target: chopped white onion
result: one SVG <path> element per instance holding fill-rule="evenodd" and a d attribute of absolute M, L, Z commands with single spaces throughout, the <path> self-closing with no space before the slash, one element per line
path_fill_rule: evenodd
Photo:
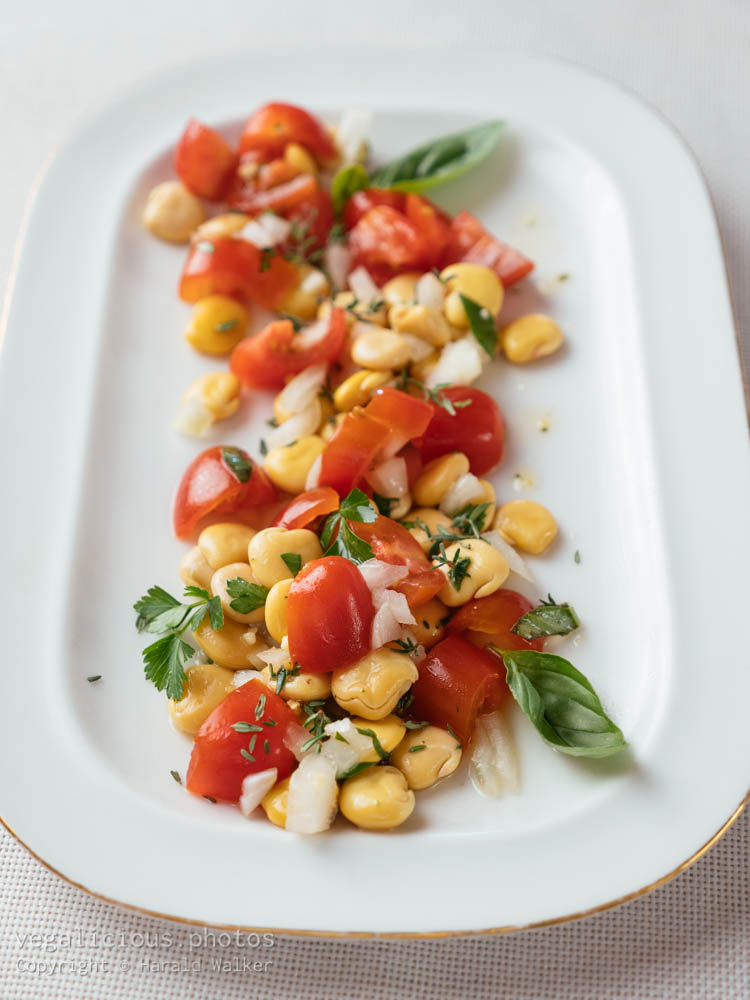
<path fill-rule="evenodd" d="M 295 341 L 301 351 L 315 346 L 327 336 L 329 328 L 329 322 L 328 318 L 323 318 L 305 326 L 300 330 L 296 336 Z"/>
<path fill-rule="evenodd" d="M 442 282 L 431 272 L 427 272 L 420 277 L 416 283 L 415 288 L 415 297 L 418 304 L 427 306 L 438 310 L 442 309 L 445 296 L 445 288 Z"/>
<path fill-rule="evenodd" d="M 324 253 L 324 265 L 327 272 L 335 289 L 346 289 L 348 274 L 351 266 L 351 254 L 347 247 L 339 243 L 326 245 Z"/>
<path fill-rule="evenodd" d="M 320 390 L 326 379 L 328 368 L 327 363 L 320 363 L 306 368 L 291 379 L 284 387 L 276 398 L 276 402 L 281 411 L 293 414 L 300 413 L 313 403 L 319 394 Z"/>
<path fill-rule="evenodd" d="M 301 761 L 309 751 L 303 751 L 302 747 L 310 740 L 310 731 L 300 725 L 290 723 L 286 728 L 283 739 L 283 743 L 287 749 L 291 751 L 297 760 Z"/>
<path fill-rule="evenodd" d="M 276 784 L 278 772 L 276 768 L 271 768 L 252 774 L 248 774 L 242 781 L 240 798 L 238 803 L 240 811 L 247 817 L 256 809 L 267 792 Z"/>
<path fill-rule="evenodd" d="M 183 401 L 173 424 L 173 428 L 180 433 L 192 437 L 202 437 L 215 421 L 214 415 L 198 398 L 188 397 Z"/>
<path fill-rule="evenodd" d="M 253 680 L 258 680 L 265 684 L 266 682 L 264 678 L 260 672 L 256 670 L 246 670 L 236 670 L 232 679 L 234 687 L 239 687 Z"/>
<path fill-rule="evenodd" d="M 522 558 L 512 546 L 504 540 L 498 531 L 491 530 L 482 534 L 482 538 L 498 550 L 506 559 L 511 571 L 529 582 L 534 583 L 535 579 L 533 574 L 528 566 Z"/>
<path fill-rule="evenodd" d="M 484 361 L 489 360 L 472 333 L 448 344 L 443 348 L 438 363 L 425 380 L 428 387 L 433 388 L 438 385 L 447 383 L 463 385 L 471 384 L 481 374 Z"/>
<path fill-rule="evenodd" d="M 410 349 L 410 361 L 418 363 L 424 360 L 433 353 L 434 347 L 427 341 L 412 334 L 401 332 L 400 335 L 407 343 Z"/>
<path fill-rule="evenodd" d="M 341 777 L 367 757 L 373 749 L 373 743 L 371 738 L 359 733 L 349 717 L 341 720 L 327 724 L 324 731 L 331 738 L 321 744 L 321 755 L 325 756 L 335 765 L 337 778 Z"/>
<path fill-rule="evenodd" d="M 366 477 L 373 490 L 382 496 L 390 498 L 400 498 L 408 492 L 408 474 L 406 462 L 402 457 L 393 457 L 381 463 L 368 473 Z"/>
<path fill-rule="evenodd" d="M 244 225 L 242 229 L 233 234 L 233 238 L 243 240 L 251 243 L 261 249 L 269 248 L 274 245 L 265 227 L 260 223 L 258 219 L 252 219 Z"/>
<path fill-rule="evenodd" d="M 401 636 L 401 626 L 405 624 L 415 624 L 416 620 L 410 610 L 405 596 L 393 590 L 386 589 L 373 594 L 373 603 L 376 608 L 376 613 L 373 620 L 371 644 L 373 649 L 377 649 Z"/>
<path fill-rule="evenodd" d="M 319 480 L 322 463 L 322 454 L 316 458 L 311 467 L 306 480 L 305 487 L 306 490 L 310 490 L 316 488 L 319 484 Z"/>
<path fill-rule="evenodd" d="M 336 130 L 336 142 L 343 161 L 344 165 L 357 162 L 363 157 L 363 151 L 366 147 L 366 137 L 372 123 L 372 113 L 368 110 L 360 108 L 352 108 L 343 112 L 338 126 Z"/>
<path fill-rule="evenodd" d="M 321 753 L 305 756 L 290 778 L 285 828 L 293 832 L 304 834 L 313 834 L 322 832 L 329 828 L 336 814 L 337 809 L 338 787 L 336 780 L 336 768 L 332 761 Z"/>
<path fill-rule="evenodd" d="M 349 287 L 360 303 L 368 303 L 380 298 L 380 292 L 378 287 L 367 270 L 361 266 L 350 273 L 348 279 Z"/>
<path fill-rule="evenodd" d="M 506 794 L 517 794 L 520 789 L 520 775 L 517 751 L 511 728 L 502 710 L 478 716 L 472 739 L 472 749 L 469 772 L 473 786 L 481 794 L 488 797 L 499 797 Z"/>
<path fill-rule="evenodd" d="M 304 410 L 291 417 L 276 428 L 272 429 L 265 437 L 266 445 L 269 451 L 288 446 L 302 437 L 315 434 L 321 422 L 322 416 L 320 400 L 316 397 Z"/>
<path fill-rule="evenodd" d="M 439 507 L 442 512 L 451 517 L 470 504 L 484 497 L 484 490 L 478 478 L 471 473 L 467 473 L 459 478 L 449 489 L 440 501 Z"/>
<path fill-rule="evenodd" d="M 288 651 L 277 647 L 271 647 L 257 654 L 259 658 L 266 665 L 271 667 L 275 673 L 278 669 L 291 665 L 290 656 Z"/>
<path fill-rule="evenodd" d="M 373 558 L 360 564 L 358 568 L 373 596 L 376 592 L 384 590 L 408 576 L 408 568 L 404 565 L 391 564 L 384 561 Z"/>
<path fill-rule="evenodd" d="M 292 229 L 292 223 L 273 212 L 267 211 L 261 214 L 256 221 L 263 227 L 270 241 L 270 245 L 276 245 L 285 241 L 288 237 Z"/>

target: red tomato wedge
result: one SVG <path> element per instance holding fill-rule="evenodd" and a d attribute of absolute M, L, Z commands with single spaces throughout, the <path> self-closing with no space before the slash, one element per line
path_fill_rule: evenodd
<path fill-rule="evenodd" d="M 501 675 L 502 664 L 498 658 L 457 635 L 449 635 L 430 649 L 427 657 L 419 666 L 419 676 L 412 689 L 414 698 L 410 711 L 414 718 L 445 728 L 450 727 L 463 744 L 470 738 L 477 717 L 480 713 L 493 711 L 499 707 L 505 694 L 506 687 Z"/>
<path fill-rule="evenodd" d="M 411 439 L 420 437 L 427 429 L 433 416 L 433 410 L 430 403 L 391 387 L 386 387 L 378 390 L 365 408 L 366 414 L 386 425 L 390 431 L 390 437 L 387 448 L 387 452 L 394 453 L 399 450 Z"/>
<path fill-rule="evenodd" d="M 342 497 L 344 497 L 355 487 L 383 450 L 391 438 L 391 431 L 385 424 L 373 419 L 363 410 L 356 409 L 349 413 L 336 430 L 322 453 L 318 479 L 318 484 L 332 487 Z"/>
<path fill-rule="evenodd" d="M 339 556 L 329 556 L 309 562 L 296 577 L 290 588 L 287 607 L 289 650 L 293 663 L 300 665 L 304 672 L 322 673 L 346 667 L 356 662 L 370 651 L 374 610 L 370 592 L 362 575 L 353 563 Z"/>
<path fill-rule="evenodd" d="M 338 509 L 340 501 L 339 495 L 330 487 L 325 486 L 300 493 L 281 509 L 274 519 L 271 526 L 288 528 L 289 530 L 307 527 L 318 518 L 326 515 Z"/>
<path fill-rule="evenodd" d="M 230 446 L 214 446 L 200 453 L 190 464 L 181 478 L 174 500 L 173 513 L 173 528 L 178 538 L 188 539 L 194 535 L 199 524 L 208 516 L 239 515 L 274 501 L 277 493 L 263 470 L 241 449 Z"/>
<path fill-rule="evenodd" d="M 273 211 L 283 215 L 292 212 L 314 196 L 317 189 L 315 178 L 310 174 L 299 174 L 274 186 L 262 189 L 256 179 L 245 180 L 239 173 L 235 173 L 230 183 L 226 198 L 228 204 L 233 210 L 255 214 L 265 211 Z"/>
<path fill-rule="evenodd" d="M 362 266 L 380 277 L 387 272 L 392 275 L 411 270 L 424 270 L 429 267 L 430 252 L 423 235 L 403 213 L 387 205 L 379 205 L 369 210 L 349 232 L 349 246 L 354 266 Z"/>
<path fill-rule="evenodd" d="M 323 189 L 318 186 L 310 196 L 285 213 L 285 217 L 293 224 L 293 233 L 284 245 L 285 250 L 300 253 L 304 256 L 325 246 L 335 218 L 331 196 Z"/>
<path fill-rule="evenodd" d="M 228 237 L 220 237 L 209 240 L 199 240 L 190 247 L 179 285 L 179 293 L 182 300 L 193 303 L 211 294 L 227 295 L 246 301 L 252 300 L 269 309 L 276 308 L 298 280 L 299 272 L 291 263 L 278 254 L 263 256 L 258 248 L 250 241 Z"/>
<path fill-rule="evenodd" d="M 405 595 L 411 608 L 416 608 L 425 603 L 437 594 L 445 582 L 445 577 L 439 570 L 433 567 L 419 545 L 407 529 L 397 522 L 385 516 L 379 516 L 375 521 L 368 523 L 349 521 L 349 526 L 357 536 L 370 544 L 375 558 L 390 564 L 406 566 L 409 572 L 408 576 L 393 588 Z"/>
<path fill-rule="evenodd" d="M 510 630 L 521 616 L 531 610 L 534 606 L 525 596 L 511 589 L 501 589 L 487 597 L 474 600 L 462 606 L 451 620 L 449 627 L 451 631 L 461 632 L 466 631 L 471 641 L 483 646 L 493 643 L 501 649 L 529 649 L 542 650 L 544 646 L 544 639 L 528 641 Z"/>
<path fill-rule="evenodd" d="M 248 775 L 275 767 L 278 772 L 278 780 L 284 780 L 296 766 L 296 758 L 283 742 L 288 728 L 300 725 L 297 717 L 284 700 L 271 691 L 262 681 L 252 680 L 235 689 L 217 706 L 201 727 L 196 736 L 186 776 L 186 787 L 193 794 L 230 802 L 239 801 L 243 779 Z M 260 728 L 261 732 L 238 732 L 232 727 L 241 721 Z"/>
<path fill-rule="evenodd" d="M 461 261 L 471 262 L 492 268 L 498 276 L 504 286 L 508 287 L 529 274 L 534 269 L 534 263 L 517 250 L 493 237 L 476 218 L 468 212 L 461 210 L 451 222 L 449 238 L 443 253 L 442 266 Z"/>
<path fill-rule="evenodd" d="M 280 320 L 272 322 L 259 333 L 243 340 L 234 348 L 230 358 L 230 369 L 245 385 L 257 388 L 280 389 L 289 377 L 298 373 L 310 365 L 335 361 L 342 351 L 346 337 L 346 322 L 344 309 L 335 308 L 331 312 L 326 326 L 316 323 L 296 333 L 291 320 Z"/>
<path fill-rule="evenodd" d="M 319 162 L 323 163 L 336 159 L 338 154 L 335 146 L 325 127 L 318 119 L 302 108 L 289 104 L 274 102 L 262 107 L 252 115 L 245 124 L 239 145 L 241 151 L 252 150 L 259 150 L 269 155 L 281 156 L 287 144 L 296 143 L 305 147 Z"/>
<path fill-rule="evenodd" d="M 233 149 L 219 133 L 192 118 L 188 124 L 178 142 L 174 159 L 176 172 L 185 185 L 196 195 L 214 201 L 221 200 L 230 176 L 237 162 L 237 156 Z"/>
<path fill-rule="evenodd" d="M 423 435 L 414 442 L 425 462 L 454 451 L 462 451 L 467 455 L 473 474 L 480 476 L 485 474 L 500 462 L 503 454 L 505 423 L 501 412 L 494 399 L 480 390 L 465 386 L 450 386 L 440 391 L 453 404 L 469 401 L 469 405 L 457 407 L 453 416 L 442 406 L 432 402 L 433 415 L 430 423 Z"/>
<path fill-rule="evenodd" d="M 371 188 L 355 192 L 349 199 L 346 204 L 343 215 L 345 225 L 347 229 L 352 229 L 363 216 L 376 206 L 385 205 L 402 213 L 405 203 L 405 196 L 402 192 L 386 189 Z"/>
<path fill-rule="evenodd" d="M 429 256 L 425 266 L 431 267 L 439 263 L 451 237 L 451 217 L 427 199 L 417 194 L 410 193 L 406 195 L 404 212 L 406 216 L 422 236 Z"/>

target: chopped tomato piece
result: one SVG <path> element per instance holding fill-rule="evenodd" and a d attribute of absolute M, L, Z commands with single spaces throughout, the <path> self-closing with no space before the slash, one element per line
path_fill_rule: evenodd
<path fill-rule="evenodd" d="M 426 266 L 431 267 L 437 265 L 440 261 L 451 236 L 451 217 L 427 199 L 417 194 L 411 193 L 406 195 L 405 212 L 407 217 L 421 234 L 428 249 L 429 257 Z"/>
<path fill-rule="evenodd" d="M 331 196 L 324 189 L 317 187 L 310 197 L 302 201 L 291 210 L 286 212 L 285 216 L 293 225 L 293 232 L 283 246 L 291 253 L 298 253 L 305 258 L 309 253 L 325 246 L 335 218 Z"/>
<path fill-rule="evenodd" d="M 444 728 L 450 727 L 464 745 L 471 736 L 477 716 L 481 713 L 493 711 L 502 703 L 506 687 L 501 675 L 502 664 L 499 658 L 474 645 L 458 635 L 449 635 L 430 649 L 426 658 L 419 666 L 419 676 L 412 689 L 414 698 L 410 711 L 414 717 Z"/>
<path fill-rule="evenodd" d="M 534 269 L 534 263 L 513 247 L 503 243 L 487 232 L 481 222 L 468 212 L 462 211 L 452 220 L 450 235 L 442 259 L 443 266 L 460 261 L 476 263 L 493 269 L 506 288 L 520 280 Z"/>
<path fill-rule="evenodd" d="M 372 274 L 378 273 L 379 277 L 386 272 L 392 275 L 411 270 L 423 270 L 429 267 L 430 254 L 428 246 L 422 234 L 403 213 L 387 205 L 379 205 L 369 210 L 356 224 L 349 234 L 349 245 L 354 266 L 365 266 Z"/>
<path fill-rule="evenodd" d="M 326 515 L 338 509 L 340 501 L 339 495 L 331 487 L 324 486 L 301 493 L 284 506 L 272 522 L 272 526 L 284 527 L 290 530 L 306 527 L 311 524 L 318 518 Z"/>
<path fill-rule="evenodd" d="M 402 192 L 389 189 L 371 188 L 355 192 L 349 199 L 346 204 L 343 215 L 346 228 L 351 229 L 358 223 L 360 219 L 376 206 L 385 205 L 402 213 L 405 203 L 405 196 Z"/>
<path fill-rule="evenodd" d="M 276 498 L 276 491 L 263 470 L 241 449 L 231 446 L 214 446 L 200 453 L 190 464 L 181 478 L 174 500 L 173 513 L 173 526 L 177 537 L 186 539 L 192 537 L 200 523 L 208 516 L 221 516 L 238 515 L 273 502 Z"/>
<path fill-rule="evenodd" d="M 230 175 L 237 161 L 237 157 L 233 149 L 219 133 L 192 118 L 188 124 L 178 142 L 175 153 L 175 170 L 182 181 L 195 195 L 214 201 L 221 200 Z"/>
<path fill-rule="evenodd" d="M 433 415 L 433 410 L 429 403 L 392 387 L 386 387 L 378 390 L 365 408 L 367 415 L 386 425 L 391 430 L 387 450 L 394 454 L 413 438 L 417 438 L 427 430 Z"/>
<path fill-rule="evenodd" d="M 237 211 L 255 214 L 265 211 L 274 211 L 283 215 L 294 210 L 315 195 L 317 184 L 312 174 L 298 174 L 290 179 L 266 189 L 261 189 L 257 178 L 246 180 L 236 171 L 229 187 L 226 200 L 231 208 Z"/>
<path fill-rule="evenodd" d="M 407 577 L 393 588 L 405 595 L 411 608 L 416 608 L 425 603 L 437 594 L 445 583 L 445 578 L 439 569 L 433 567 L 417 542 L 407 529 L 397 522 L 385 516 L 379 516 L 375 521 L 368 523 L 349 521 L 349 526 L 357 536 L 370 544 L 374 557 L 389 564 L 406 566 L 409 572 Z"/>
<path fill-rule="evenodd" d="M 365 411 L 356 409 L 347 415 L 330 439 L 322 454 L 318 482 L 321 485 L 331 486 L 341 497 L 345 497 L 358 483 L 384 449 L 391 436 L 391 431 L 385 424 L 368 416 Z"/>
<path fill-rule="evenodd" d="M 272 322 L 259 333 L 243 340 L 235 347 L 230 358 L 230 369 L 245 385 L 258 388 L 277 389 L 283 387 L 288 377 L 298 373 L 310 365 L 335 361 L 341 353 L 346 337 L 346 321 L 343 309 L 335 308 L 330 313 L 327 328 L 320 327 L 317 323 L 297 333 L 291 320 L 280 320 Z"/>
<path fill-rule="evenodd" d="M 262 681 L 252 680 L 233 690 L 214 710 L 201 727 L 196 736 L 186 777 L 186 787 L 193 794 L 230 802 L 239 801 L 243 779 L 247 776 L 271 768 L 277 768 L 279 781 L 290 775 L 296 764 L 296 758 L 283 742 L 288 730 L 299 725 L 297 717 L 284 700 L 275 694 Z M 238 731 L 233 727 L 241 722 L 260 728 L 260 732 Z"/>
<path fill-rule="evenodd" d="M 504 441 L 504 422 L 502 414 L 494 399 L 480 390 L 465 386 L 450 386 L 441 390 L 442 395 L 454 405 L 455 412 L 452 416 L 445 407 L 432 402 L 433 415 L 430 423 L 423 436 L 414 442 L 426 462 L 454 451 L 462 451 L 468 456 L 472 473 L 481 477 L 499 463 L 502 457 Z M 469 405 L 458 405 L 467 401 Z"/>
<path fill-rule="evenodd" d="M 303 146 L 322 164 L 336 159 L 338 154 L 335 146 L 325 127 L 318 119 L 302 108 L 289 104 L 274 102 L 263 106 L 250 117 L 246 123 L 239 144 L 241 151 L 252 150 L 260 150 L 268 155 L 281 156 L 287 144 L 296 143 Z"/>
<path fill-rule="evenodd" d="M 289 591 L 287 610 L 289 649 L 292 661 L 307 672 L 322 673 L 346 667 L 356 662 L 370 651 L 374 610 L 370 591 L 362 575 L 353 563 L 339 556 L 329 556 L 309 562 L 295 578 Z"/>
<path fill-rule="evenodd" d="M 195 302 L 209 295 L 216 294 L 230 296 L 246 301 L 254 301 L 269 309 L 276 308 L 298 281 L 299 272 L 292 264 L 277 253 L 264 254 L 250 241 L 230 237 L 220 237 L 210 240 L 198 240 L 190 248 L 180 281 L 179 290 L 180 297 L 187 302 Z"/>
<path fill-rule="evenodd" d="M 541 650 L 544 646 L 544 639 L 527 640 L 511 631 L 512 626 L 526 613 L 535 607 L 525 596 L 511 589 L 501 589 L 487 597 L 473 600 L 463 605 L 451 620 L 449 627 L 451 631 L 462 632 L 466 631 L 466 638 L 482 646 L 492 643 L 502 650 L 509 649 L 530 649 Z"/>

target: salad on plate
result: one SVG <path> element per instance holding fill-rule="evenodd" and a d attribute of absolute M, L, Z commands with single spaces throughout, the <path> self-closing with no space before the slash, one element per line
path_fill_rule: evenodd
<path fill-rule="evenodd" d="M 523 556 L 544 554 L 559 532 L 553 513 L 533 499 L 498 498 L 489 476 L 503 458 L 505 422 L 497 401 L 473 384 L 489 364 L 526 365 L 560 350 L 565 337 L 554 319 L 537 313 L 503 322 L 504 293 L 533 270 L 532 260 L 494 236 L 469 210 L 450 215 L 424 194 L 481 164 L 501 139 L 502 123 L 494 121 L 431 142 L 383 164 L 366 143 L 367 114 L 349 111 L 334 129 L 300 107 L 272 102 L 250 115 L 236 144 L 203 123 L 190 121 L 175 148 L 176 179 L 161 182 L 148 194 L 142 222 L 154 236 L 187 247 L 177 292 L 193 308 L 184 339 L 203 356 L 229 359 L 227 368 L 207 371 L 186 389 L 175 427 L 196 439 L 238 412 L 242 394 L 252 393 L 270 403 L 264 438 L 212 446 L 198 452 L 177 485 L 172 515 L 174 534 L 187 545 L 179 570 L 183 594 L 153 586 L 135 604 L 137 628 L 153 637 L 143 653 L 146 677 L 167 694 L 171 722 L 194 740 L 187 773 L 171 775 L 197 797 L 236 804 L 248 817 L 260 808 L 274 825 L 306 835 L 326 831 L 339 813 L 357 828 L 382 831 L 401 825 L 416 808 L 416 795 L 467 766 L 475 787 L 488 797 L 518 791 L 518 763 L 506 709 L 514 700 L 549 746 L 570 756 L 605 757 L 626 745 L 590 683 L 569 661 L 544 648 L 550 637 L 568 635 L 580 626 L 575 609 L 550 597 L 533 602 L 516 589 L 519 580 L 535 581 Z"/>

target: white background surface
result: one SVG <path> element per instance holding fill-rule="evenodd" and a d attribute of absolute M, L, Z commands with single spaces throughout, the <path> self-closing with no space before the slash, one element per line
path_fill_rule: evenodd
<path fill-rule="evenodd" d="M 747 280 L 750 221 L 748 163 L 750 124 L 745 104 L 750 82 L 746 55 L 750 42 L 750 6 L 740 1 L 644 2 L 440 2 L 349 4 L 214 2 L 210 5 L 132 2 L 118 9 L 95 3 L 11 5 L 4 0 L 0 5 L 0 98 L 4 131 L 0 164 L 0 277 L 7 274 L 30 183 L 44 159 L 81 119 L 132 83 L 178 63 L 244 45 L 250 61 L 256 46 L 279 48 L 279 58 L 303 59 L 315 73 L 315 40 L 362 52 L 363 73 L 370 61 L 405 60 L 413 47 L 434 52 L 436 74 L 450 73 L 451 52 L 458 46 L 484 46 L 487 60 L 503 60 L 502 47 L 534 49 L 574 60 L 624 83 L 652 103 L 676 125 L 696 153 L 713 194 L 726 246 L 741 331 L 750 328 L 750 286 Z M 224 951 L 211 946 L 196 952 L 204 971 L 192 973 L 149 972 L 140 968 L 144 949 L 131 944 L 117 951 L 117 961 L 88 978 L 60 970 L 42 980 L 18 970 L 18 960 L 44 958 L 18 942 L 26 932 L 71 933 L 75 928 L 131 934 L 169 930 L 188 944 L 187 932 L 93 901 L 49 875 L 6 835 L 0 841 L 2 912 L 0 935 L 0 997 L 238 997 L 242 996 L 337 997 L 741 997 L 750 991 L 748 820 L 745 816 L 707 858 L 670 885 L 619 910 L 572 925 L 497 939 L 422 943 L 277 941 L 267 973 L 213 972 L 207 966 Z M 74 947 L 50 955 L 67 960 L 106 959 L 100 947 Z M 403 905 L 408 887 L 394 887 L 394 906 Z M 283 53 L 290 44 L 302 47 L 296 56 Z M 248 954 L 232 946 L 232 957 Z"/>

